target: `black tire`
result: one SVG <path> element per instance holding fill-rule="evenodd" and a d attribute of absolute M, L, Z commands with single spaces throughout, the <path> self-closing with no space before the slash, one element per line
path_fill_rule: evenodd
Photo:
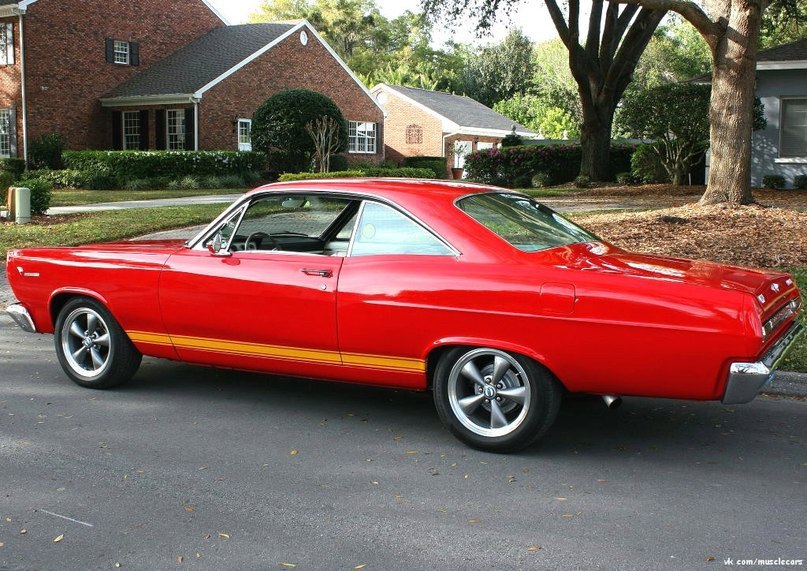
<path fill-rule="evenodd" d="M 143 356 L 136 348 L 112 315 L 101 303 L 87 297 L 76 297 L 67 302 L 58 315 L 55 326 L 54 337 L 56 351 L 59 362 L 67 376 L 80 386 L 96 389 L 107 389 L 121 384 L 129 380 L 136 373 Z"/>
<path fill-rule="evenodd" d="M 445 353 L 440 360 L 435 371 L 433 386 L 434 401 L 440 419 L 452 434 L 471 447 L 492 452 L 509 452 L 525 448 L 542 436 L 554 422 L 560 405 L 563 389 L 554 376 L 542 366 L 527 357 L 490 348 L 474 347 L 458 347 Z"/>

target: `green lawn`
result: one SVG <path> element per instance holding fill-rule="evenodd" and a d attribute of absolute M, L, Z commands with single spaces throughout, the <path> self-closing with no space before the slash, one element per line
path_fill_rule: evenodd
<path fill-rule="evenodd" d="M 184 190 L 145 190 L 141 191 L 111 190 L 106 191 L 96 190 L 66 189 L 57 189 L 53 191 L 51 206 L 73 206 L 109 202 L 115 202 L 133 200 L 143 200 L 199 196 L 239 194 L 245 192 L 243 188 L 235 189 L 206 189 Z"/>
<path fill-rule="evenodd" d="M 213 204 L 186 206 L 119 210 L 69 216 L 48 224 L 36 224 L 18 225 L 10 223 L 0 224 L 0 255 L 4 261 L 8 249 L 32 246 L 47 246 L 70 245 L 117 240 L 147 234 L 153 232 L 209 222 L 230 204 Z"/>

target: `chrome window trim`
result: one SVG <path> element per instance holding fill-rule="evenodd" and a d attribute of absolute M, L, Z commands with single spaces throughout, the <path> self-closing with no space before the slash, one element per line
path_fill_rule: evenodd
<path fill-rule="evenodd" d="M 356 230 L 363 215 L 367 201 L 363 199 L 362 201 L 356 215 L 356 219 L 349 243 L 348 249 L 345 255 L 346 259 L 352 256 L 354 246 L 356 237 Z"/>
<path fill-rule="evenodd" d="M 253 201 L 266 196 L 277 195 L 325 195 L 353 200 L 361 200 L 362 204 L 358 213 L 363 212 L 364 202 L 371 201 L 386 205 L 406 216 L 430 233 L 448 248 L 454 257 L 462 257 L 462 252 L 455 247 L 427 224 L 404 208 L 386 198 L 347 191 L 303 188 L 298 189 L 268 189 L 258 192 L 247 194 L 237 200 L 194 237 L 185 242 L 185 246 L 190 249 L 203 250 L 206 242 L 220 225 L 229 215 L 240 207 L 247 206 Z M 351 243 L 354 238 L 351 234 Z M 359 219 L 357 215 L 357 225 Z M 238 223 L 240 227 L 241 220 Z"/>

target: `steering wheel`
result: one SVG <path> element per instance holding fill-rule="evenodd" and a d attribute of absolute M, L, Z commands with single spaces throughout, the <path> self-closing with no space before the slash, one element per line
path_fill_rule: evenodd
<path fill-rule="evenodd" d="M 267 233 L 261 231 L 257 231 L 250 234 L 246 239 L 244 243 L 244 249 L 245 251 L 258 249 L 258 244 L 254 243 L 254 239 L 259 238 L 262 244 L 264 239 L 268 239 L 272 245 L 271 249 L 278 250 L 282 249 L 280 245 L 274 237 Z M 249 246 L 252 242 L 252 247 Z"/>

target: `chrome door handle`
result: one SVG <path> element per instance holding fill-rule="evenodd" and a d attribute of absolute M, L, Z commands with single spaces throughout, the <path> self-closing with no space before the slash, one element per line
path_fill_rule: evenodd
<path fill-rule="evenodd" d="M 304 268 L 300 270 L 306 275 L 323 277 L 327 278 L 332 277 L 333 273 L 331 269 L 316 269 Z"/>

